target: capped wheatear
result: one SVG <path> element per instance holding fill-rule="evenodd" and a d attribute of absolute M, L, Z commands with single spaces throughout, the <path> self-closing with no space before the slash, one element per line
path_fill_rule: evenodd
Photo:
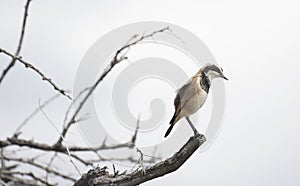
<path fill-rule="evenodd" d="M 167 137 L 170 133 L 172 129 L 176 122 L 178 122 L 181 118 L 185 117 L 195 134 L 198 133 L 196 129 L 188 117 L 193 114 L 201 108 L 205 102 L 207 98 L 212 80 L 219 77 L 228 80 L 223 74 L 223 69 L 213 64 L 206 64 L 190 79 L 179 89 L 177 90 L 177 94 L 174 101 L 175 112 L 170 122 L 170 126 L 167 131 L 164 137 Z"/>

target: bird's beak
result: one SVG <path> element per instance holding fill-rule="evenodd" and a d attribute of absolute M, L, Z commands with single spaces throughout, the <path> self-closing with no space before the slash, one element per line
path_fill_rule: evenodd
<path fill-rule="evenodd" d="M 223 74 L 222 78 L 226 80 L 228 80 L 228 78 L 226 78 Z"/>

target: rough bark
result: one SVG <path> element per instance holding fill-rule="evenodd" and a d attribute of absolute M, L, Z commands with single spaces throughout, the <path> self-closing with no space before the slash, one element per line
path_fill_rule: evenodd
<path fill-rule="evenodd" d="M 195 136 L 191 137 L 183 147 L 171 157 L 159 162 L 152 166 L 146 167 L 148 168 L 138 170 L 131 173 L 125 174 L 115 175 L 109 174 L 106 168 L 96 168 L 91 170 L 86 174 L 83 175 L 73 186 L 91 186 L 116 185 L 121 186 L 138 185 L 140 184 L 158 177 L 160 177 L 175 171 L 185 163 L 190 157 L 206 140 L 204 136 L 200 134 L 196 134 Z"/>

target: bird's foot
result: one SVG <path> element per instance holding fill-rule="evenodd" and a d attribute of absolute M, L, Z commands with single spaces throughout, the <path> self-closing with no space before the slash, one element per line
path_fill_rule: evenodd
<path fill-rule="evenodd" d="M 202 134 L 197 134 L 199 135 L 201 136 L 199 136 L 202 141 L 206 141 L 206 137 Z"/>
<path fill-rule="evenodd" d="M 192 128 L 195 136 L 198 135 L 203 135 L 201 134 L 194 128 Z"/>

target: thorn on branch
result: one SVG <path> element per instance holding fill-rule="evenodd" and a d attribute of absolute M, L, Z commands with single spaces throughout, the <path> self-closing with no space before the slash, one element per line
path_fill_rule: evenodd
<path fill-rule="evenodd" d="M 132 136 L 131 143 L 134 147 L 136 142 L 136 141 L 139 128 L 140 120 L 140 116 L 139 114 L 136 126 L 136 129 L 134 135 Z"/>
<path fill-rule="evenodd" d="M 114 164 L 112 164 L 113 168 L 113 173 L 114 171 L 113 177 L 116 177 L 119 173 L 118 169 L 117 171 Z"/>
<path fill-rule="evenodd" d="M 144 159 L 144 155 L 140 149 L 136 148 L 137 151 L 140 155 L 139 162 L 140 166 L 142 169 L 143 174 L 145 175 L 146 174 L 146 170 L 143 164 Z"/>

